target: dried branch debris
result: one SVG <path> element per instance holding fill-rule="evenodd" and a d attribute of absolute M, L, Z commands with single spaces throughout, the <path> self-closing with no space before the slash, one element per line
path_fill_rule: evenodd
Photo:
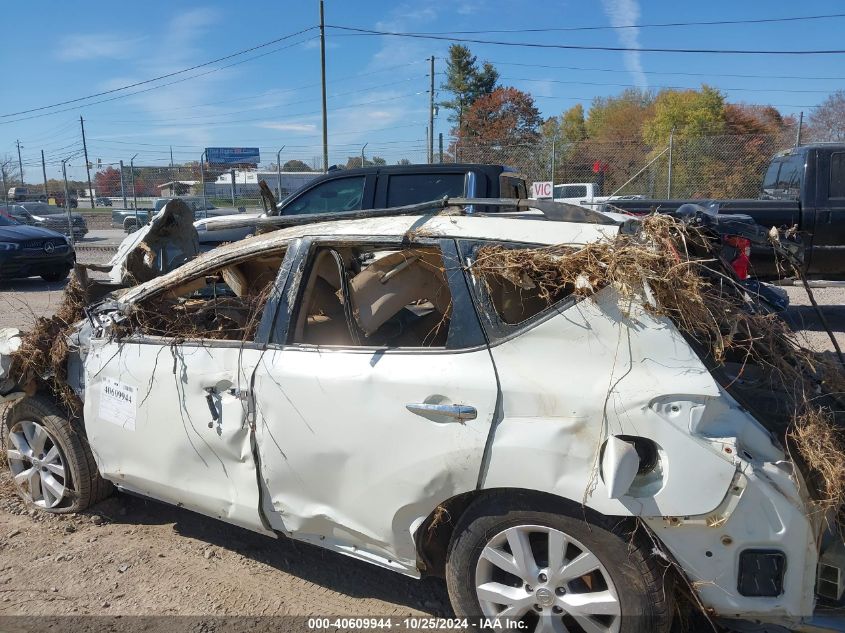
<path fill-rule="evenodd" d="M 724 386 L 802 459 L 821 509 L 841 508 L 845 500 L 845 375 L 839 363 L 804 347 L 783 319 L 765 309 L 745 287 L 735 281 L 728 266 L 719 257 L 709 234 L 666 215 L 653 215 L 644 219 L 639 232 L 627 233 L 577 249 L 560 246 L 512 249 L 496 245 L 479 248 L 471 267 L 492 291 L 503 282 L 528 291 L 548 304 L 570 295 L 587 297 L 605 286 L 612 286 L 624 296 L 639 296 L 650 313 L 669 318 L 693 345 Z"/>

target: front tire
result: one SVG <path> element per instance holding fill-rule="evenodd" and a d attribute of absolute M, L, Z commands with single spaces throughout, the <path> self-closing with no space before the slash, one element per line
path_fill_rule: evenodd
<path fill-rule="evenodd" d="M 457 617 L 519 620 L 525 623 L 524 631 L 568 631 L 572 633 L 658 633 L 670 630 L 672 609 L 672 587 L 663 585 L 669 574 L 658 566 L 645 544 L 641 547 L 631 531 L 622 528 L 621 523 L 561 502 L 539 501 L 532 496 L 513 493 L 504 498 L 479 500 L 467 509 L 456 528 L 449 550 L 446 577 L 450 598 Z"/>
<path fill-rule="evenodd" d="M 45 397 L 38 395 L 20 401 L 0 412 L 0 438 L 17 492 L 26 502 L 50 513 L 77 513 L 111 494 L 112 486 L 99 476 L 95 462 L 79 422 L 60 411 L 57 406 Z"/>

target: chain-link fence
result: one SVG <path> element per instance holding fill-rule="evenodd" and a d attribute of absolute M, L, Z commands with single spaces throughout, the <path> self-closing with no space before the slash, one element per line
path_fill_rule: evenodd
<path fill-rule="evenodd" d="M 599 141 L 589 140 L 567 143 L 542 142 L 522 145 L 470 144 L 454 140 L 445 144 L 442 152 L 435 146 L 435 162 L 472 162 L 509 165 L 522 173 L 529 182 L 552 180 L 555 184 L 580 183 L 597 183 L 602 195 L 691 198 L 757 197 L 765 168 L 774 154 L 792 145 L 792 137 L 780 135 L 717 136 L 690 138 L 676 137 L 663 144 L 653 145 L 640 140 Z M 145 208 L 151 206 L 156 198 L 195 197 L 208 207 L 261 209 L 259 183 L 264 180 L 279 201 L 308 183 L 323 171 L 304 162 L 294 161 L 303 167 L 302 171 L 282 171 L 274 164 L 262 169 L 237 169 L 197 163 L 169 166 L 150 166 L 126 162 L 104 164 L 92 174 L 95 196 L 108 199 L 116 206 Z M 348 168 L 399 163 L 424 162 L 426 157 L 418 145 L 404 147 L 397 141 L 392 158 L 387 160 L 369 156 L 352 156 L 339 166 Z"/>
<path fill-rule="evenodd" d="M 556 184 L 577 183 L 598 183 L 603 195 L 635 195 L 647 197 L 703 198 L 757 197 L 765 169 L 774 154 L 791 146 L 792 137 L 785 135 L 716 136 L 689 138 L 673 138 L 665 144 L 653 145 L 637 140 L 601 141 L 589 140 L 558 144 L 548 142 L 526 145 L 471 145 L 453 142 L 443 160 L 503 164 L 512 166 L 525 175 L 528 181 L 552 181 Z"/>

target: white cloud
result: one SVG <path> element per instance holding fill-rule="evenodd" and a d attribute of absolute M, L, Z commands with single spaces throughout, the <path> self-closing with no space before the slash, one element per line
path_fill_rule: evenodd
<path fill-rule="evenodd" d="M 139 46 L 146 38 L 140 37 L 129 37 L 123 34 L 87 33 L 80 33 L 63 37 L 59 42 L 55 55 L 59 59 L 63 61 L 72 61 L 106 59 L 124 59 L 129 58 L 136 54 Z"/>
<path fill-rule="evenodd" d="M 318 127 L 314 124 L 287 122 L 264 122 L 256 125 L 261 128 L 292 132 L 314 132 Z"/>
<path fill-rule="evenodd" d="M 639 22 L 641 13 L 639 3 L 635 0 L 602 0 L 602 5 L 605 13 L 609 19 L 612 26 L 619 26 L 635 24 Z M 640 53 L 636 51 L 629 51 L 624 53 L 625 66 L 632 75 L 635 84 L 642 88 L 648 88 L 648 82 L 643 70 Z M 629 28 L 627 29 L 617 29 L 618 39 L 623 46 L 633 48 L 639 48 L 639 29 Z"/>

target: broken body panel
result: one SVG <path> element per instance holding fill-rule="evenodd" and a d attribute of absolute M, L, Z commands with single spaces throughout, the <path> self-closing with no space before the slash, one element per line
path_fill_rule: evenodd
<path fill-rule="evenodd" d="M 462 243 L 477 240 L 576 246 L 614 236 L 619 225 L 442 216 L 366 219 L 289 228 L 221 248 L 132 289 L 92 313 L 94 328 L 79 345 L 80 368 L 71 380 L 85 402 L 85 427 L 101 474 L 116 485 L 267 534 L 279 532 L 413 576 L 419 576 L 417 532 L 441 504 L 459 495 L 506 489 L 530 490 L 555 495 L 609 516 L 642 518 L 712 613 L 729 617 L 765 616 L 794 626 L 812 615 L 821 518 L 810 513 L 806 485 L 770 434 L 722 389 L 672 322 L 645 310 L 640 299 L 619 296 L 611 286 L 586 299 L 562 302 L 501 336 L 477 313 L 483 282 L 467 272 L 471 260 Z M 324 243 L 340 251 L 350 245 L 400 249 L 416 244 L 442 249 L 452 301 L 450 319 L 477 331 L 461 349 L 320 346 L 292 342 L 293 320 L 310 272 L 310 255 Z M 255 337 L 249 341 L 184 341 L 143 335 L 115 340 L 115 328 L 142 302 L 200 277 L 279 249 L 286 250 Z M 779 596 L 743 597 L 736 586 L 740 554 L 749 548 L 778 550 L 789 560 Z M 646 473 L 630 473 L 622 456 L 602 455 L 603 443 L 610 437 L 640 439 L 655 446 L 655 462 Z M 471 313 L 458 314 L 462 300 Z M 454 415 L 472 409 L 475 417 Z"/>

